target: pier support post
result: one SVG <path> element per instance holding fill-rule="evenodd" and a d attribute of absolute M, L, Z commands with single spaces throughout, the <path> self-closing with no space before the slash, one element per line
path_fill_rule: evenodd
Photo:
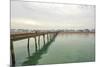
<path fill-rule="evenodd" d="M 47 35 L 47 42 L 49 42 L 48 32 Z"/>
<path fill-rule="evenodd" d="M 35 38 L 35 50 L 37 53 L 37 40 L 35 36 L 34 40 Z"/>
<path fill-rule="evenodd" d="M 40 35 L 38 38 L 38 44 L 40 50 Z"/>
<path fill-rule="evenodd" d="M 13 41 L 10 41 L 10 45 L 11 55 L 11 62 L 12 66 L 15 66 L 15 56 L 13 44 Z"/>
<path fill-rule="evenodd" d="M 48 34 L 48 41 L 50 41 L 50 34 Z"/>
<path fill-rule="evenodd" d="M 28 38 L 27 50 L 28 50 L 28 56 L 30 56 L 30 52 L 29 43 L 30 38 Z"/>
<path fill-rule="evenodd" d="M 45 46 L 45 33 L 43 36 L 43 41 Z"/>
<path fill-rule="evenodd" d="M 51 33 L 50 35 L 50 41 L 52 38 Z"/>

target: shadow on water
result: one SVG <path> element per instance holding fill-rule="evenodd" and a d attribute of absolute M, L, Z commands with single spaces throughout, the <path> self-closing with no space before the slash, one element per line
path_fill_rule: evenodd
<path fill-rule="evenodd" d="M 49 41 L 40 49 L 34 53 L 33 52 L 32 56 L 28 56 L 27 60 L 28 58 L 28 60 L 22 63 L 23 66 L 31 65 L 35 65 L 39 63 L 38 62 L 42 57 L 42 55 L 47 53 L 49 47 L 52 43 L 52 41 L 53 43 L 55 39 L 57 35 L 57 34 L 51 39 L 49 40 L 51 41 Z"/>

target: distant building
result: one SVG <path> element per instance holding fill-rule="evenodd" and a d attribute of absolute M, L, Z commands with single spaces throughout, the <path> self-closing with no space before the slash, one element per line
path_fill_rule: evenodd
<path fill-rule="evenodd" d="M 90 32 L 90 30 L 88 29 L 84 29 L 83 32 Z"/>
<path fill-rule="evenodd" d="M 82 30 L 77 30 L 77 32 L 85 32 Z"/>
<path fill-rule="evenodd" d="M 91 32 L 95 32 L 95 29 L 92 29 Z"/>

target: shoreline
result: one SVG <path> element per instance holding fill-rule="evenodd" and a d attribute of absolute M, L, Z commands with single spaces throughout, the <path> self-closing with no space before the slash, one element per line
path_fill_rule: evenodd
<path fill-rule="evenodd" d="M 61 33 L 72 34 L 95 34 L 95 32 L 58 32 Z"/>
<path fill-rule="evenodd" d="M 94 32 L 58 32 L 61 33 L 96 33 Z"/>

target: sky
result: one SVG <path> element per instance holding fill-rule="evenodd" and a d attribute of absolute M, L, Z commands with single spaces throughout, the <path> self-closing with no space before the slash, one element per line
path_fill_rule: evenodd
<path fill-rule="evenodd" d="M 85 5 L 69 4 L 51 3 L 31 2 L 15 1 L 11 1 L 11 29 L 40 29 L 44 30 L 47 29 L 45 30 L 52 29 L 94 29 L 95 27 L 95 6 L 93 5 Z"/>

